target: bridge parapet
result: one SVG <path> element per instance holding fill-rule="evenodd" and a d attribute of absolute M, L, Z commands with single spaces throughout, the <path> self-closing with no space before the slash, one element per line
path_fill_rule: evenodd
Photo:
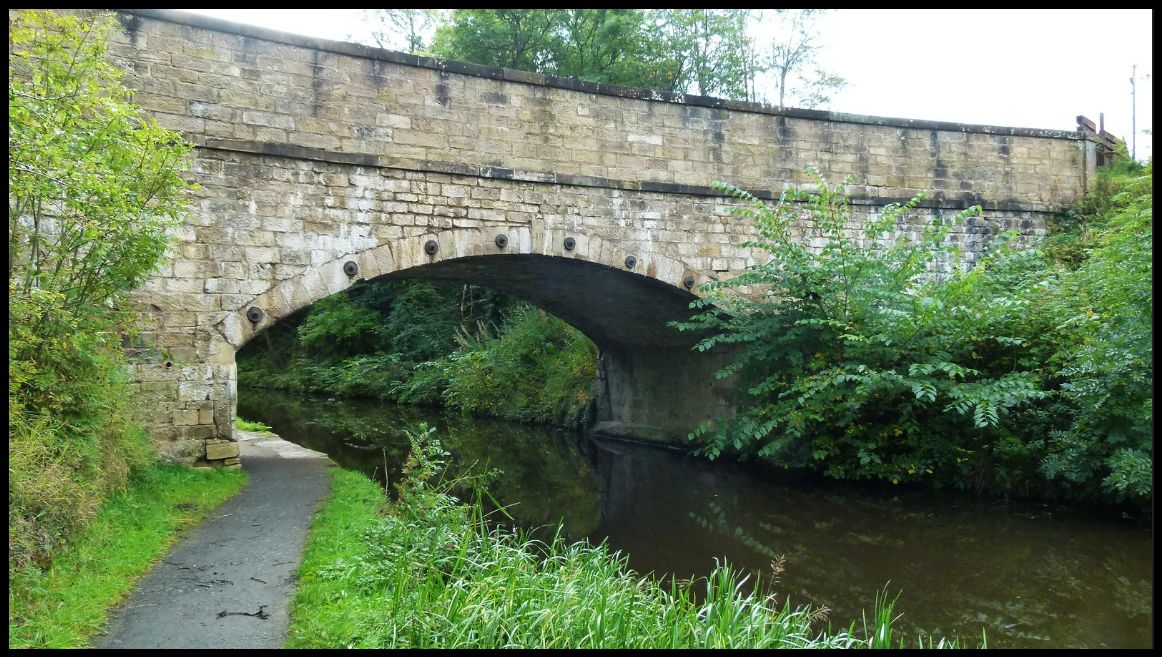
<path fill-rule="evenodd" d="M 931 192 L 929 207 L 1056 211 L 1078 200 L 1094 164 L 1086 154 L 1087 136 L 1082 132 L 963 124 L 784 108 L 711 98 L 652 92 L 430 58 L 266 30 L 169 10 L 131 10 L 120 14 L 125 28 L 117 53 L 135 66 L 139 101 L 165 125 L 218 148 L 319 149 L 368 164 L 447 173 L 477 172 L 512 179 L 678 193 L 703 192 L 711 180 L 724 180 L 753 191 L 778 193 L 784 184 L 811 184 L 803 169 L 810 162 L 829 178 L 856 177 L 855 197 L 873 205 L 908 199 L 921 191 Z"/>

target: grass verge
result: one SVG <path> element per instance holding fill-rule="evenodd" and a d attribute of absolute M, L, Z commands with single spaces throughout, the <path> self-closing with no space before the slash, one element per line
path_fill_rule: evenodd
<path fill-rule="evenodd" d="M 861 647 L 890 643 L 889 629 L 877 626 L 892 621 L 891 607 L 873 612 L 872 627 L 822 628 L 820 612 L 744 592 L 744 578 L 725 564 L 692 585 L 663 587 L 626 569 L 624 559 L 601 546 L 553 541 L 547 545 L 514 534 L 485 527 L 477 507 L 467 505 L 419 480 L 405 481 L 399 503 L 387 504 L 382 488 L 361 474 L 336 469 L 330 497 L 314 521 L 299 574 L 300 585 L 293 603 L 287 647 L 364 647 L 387 648 L 438 647 L 797 647 Z"/>
<path fill-rule="evenodd" d="M 235 424 L 238 429 L 247 431 L 264 432 L 269 432 L 273 428 L 261 422 L 247 420 L 239 416 L 236 419 Z"/>
<path fill-rule="evenodd" d="M 128 490 L 108 498 L 94 518 L 68 544 L 55 552 L 52 564 L 45 569 L 29 567 L 10 572 L 9 593 L 9 648 L 51 648 L 86 647 L 105 621 L 107 610 L 129 593 L 137 581 L 180 535 L 181 530 L 202 521 L 211 510 L 239 491 L 248 479 L 243 471 L 198 470 L 182 466 L 156 466 L 137 474 Z"/>

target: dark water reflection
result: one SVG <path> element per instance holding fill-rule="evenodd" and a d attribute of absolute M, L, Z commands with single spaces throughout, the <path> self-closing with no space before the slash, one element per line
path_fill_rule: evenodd
<path fill-rule="evenodd" d="M 710 571 L 718 558 L 769 575 L 771 560 L 784 556 L 785 568 L 773 590 L 800 603 L 828 606 L 834 622 L 845 625 L 871 606 L 875 593 L 887 584 L 893 595 L 899 591 L 897 632 L 913 638 L 920 633 L 978 639 L 985 629 L 991 647 L 1148 647 L 1152 645 L 1153 581 L 1151 532 L 1121 519 L 1072 513 L 1068 509 L 1016 504 L 1005 505 L 911 492 L 892 495 L 860 488 L 790 480 L 774 482 L 734 463 L 708 463 L 684 453 L 619 442 L 594 441 L 560 431 L 375 402 L 294 397 L 270 392 L 241 390 L 239 415 L 266 423 L 287 440 L 327 453 L 340 465 L 381 477 L 386 464 L 389 479 L 397 477 L 408 447 L 405 432 L 424 420 L 438 428 L 440 438 L 459 464 L 488 464 L 505 472 L 489 489 L 525 527 L 564 523 L 567 536 L 602 541 L 627 554 L 634 570 L 692 578 Z"/>

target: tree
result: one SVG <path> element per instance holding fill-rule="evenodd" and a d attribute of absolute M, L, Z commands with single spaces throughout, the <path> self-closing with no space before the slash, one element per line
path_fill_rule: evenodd
<path fill-rule="evenodd" d="M 771 72 L 777 98 L 777 105 L 784 108 L 790 102 L 793 106 L 813 108 L 827 104 L 833 95 L 847 84 L 841 76 L 826 72 L 816 66 L 815 56 L 820 48 L 815 22 L 826 11 L 815 9 L 779 10 L 774 17 L 774 37 L 768 42 L 765 57 L 765 69 Z"/>
<path fill-rule="evenodd" d="M 139 286 L 164 258 L 170 234 L 185 206 L 184 193 L 190 187 L 181 177 L 182 160 L 190 147 L 175 133 L 162 129 L 130 103 L 130 92 L 122 86 L 122 72 L 105 58 L 105 42 L 118 23 L 109 16 L 93 21 L 44 11 L 18 11 L 9 14 L 9 411 L 10 569 L 47 558 L 51 548 L 93 513 L 105 493 L 125 485 L 130 470 L 152 458 L 147 437 L 132 424 L 120 342 L 135 316 L 124 305 L 128 293 Z"/>
<path fill-rule="evenodd" d="M 122 72 L 105 58 L 105 41 L 116 23 L 111 19 L 85 23 L 73 17 L 46 12 L 20 12 L 10 19 L 9 112 L 9 282 L 25 297 L 35 289 L 60 293 L 65 310 L 73 315 L 103 314 L 143 281 L 163 256 L 173 228 L 185 206 L 183 195 L 188 187 L 179 172 L 189 146 L 175 133 L 163 129 L 130 102 L 131 92 L 121 85 Z"/>
<path fill-rule="evenodd" d="M 441 10 L 431 9 L 378 9 L 364 11 L 367 19 L 378 23 L 379 28 L 372 32 L 372 37 L 378 47 L 392 49 L 402 49 L 409 53 L 414 54 L 424 51 L 427 47 L 424 41 L 426 35 L 440 24 L 442 16 Z"/>
<path fill-rule="evenodd" d="M 440 56 L 490 66 L 505 67 L 591 81 L 671 92 L 748 98 L 748 81 L 753 80 L 753 57 L 748 57 L 752 45 L 745 32 L 752 14 L 747 10 L 518 9 L 498 10 L 454 10 L 448 23 L 438 30 L 431 50 Z"/>
<path fill-rule="evenodd" d="M 559 23 L 562 35 L 560 51 L 554 56 L 554 75 L 573 77 L 589 81 L 635 87 L 648 87 L 652 84 L 649 69 L 651 43 L 641 37 L 646 27 L 644 14 L 638 10 L 615 9 L 563 9 Z"/>
<path fill-rule="evenodd" d="M 652 11 L 655 38 L 660 42 L 662 59 L 667 74 L 664 80 L 668 87 L 666 91 L 740 99 L 747 98 L 751 65 L 748 55 L 752 47 L 745 32 L 752 17 L 750 10 L 730 9 L 661 9 Z"/>
<path fill-rule="evenodd" d="M 453 11 L 450 22 L 437 31 L 432 48 L 436 55 L 483 65 L 539 72 L 554 73 L 555 53 L 561 50 L 559 28 L 564 10 L 506 9 L 496 10 L 458 9 Z"/>
<path fill-rule="evenodd" d="M 441 57 L 484 65 L 674 93 L 685 93 L 765 102 L 764 79 L 773 87 L 779 106 L 819 107 L 829 102 L 833 94 L 845 86 L 844 78 L 816 67 L 815 55 L 820 49 L 816 22 L 824 10 L 778 10 L 768 22 L 761 11 L 736 9 L 456 9 L 436 31 L 429 51 Z M 375 33 L 380 47 L 398 43 L 391 35 L 402 35 L 410 53 L 423 49 L 423 34 L 440 22 L 433 10 L 402 9 L 371 12 L 387 29 Z M 766 42 L 754 34 L 760 31 L 776 35 Z"/>

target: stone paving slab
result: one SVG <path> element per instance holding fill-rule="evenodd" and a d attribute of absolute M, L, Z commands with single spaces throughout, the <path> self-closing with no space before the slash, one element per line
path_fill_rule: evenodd
<path fill-rule="evenodd" d="M 282 646 L 288 626 L 288 607 L 296 585 L 295 576 L 311 520 L 329 492 L 331 461 L 325 455 L 292 444 L 272 434 L 238 431 L 243 468 L 250 474 L 250 482 L 241 492 L 216 509 L 207 521 L 187 533 L 171 550 L 169 554 L 148 573 L 132 595 L 111 612 L 107 634 L 93 642 L 96 648 L 277 648 Z"/>

